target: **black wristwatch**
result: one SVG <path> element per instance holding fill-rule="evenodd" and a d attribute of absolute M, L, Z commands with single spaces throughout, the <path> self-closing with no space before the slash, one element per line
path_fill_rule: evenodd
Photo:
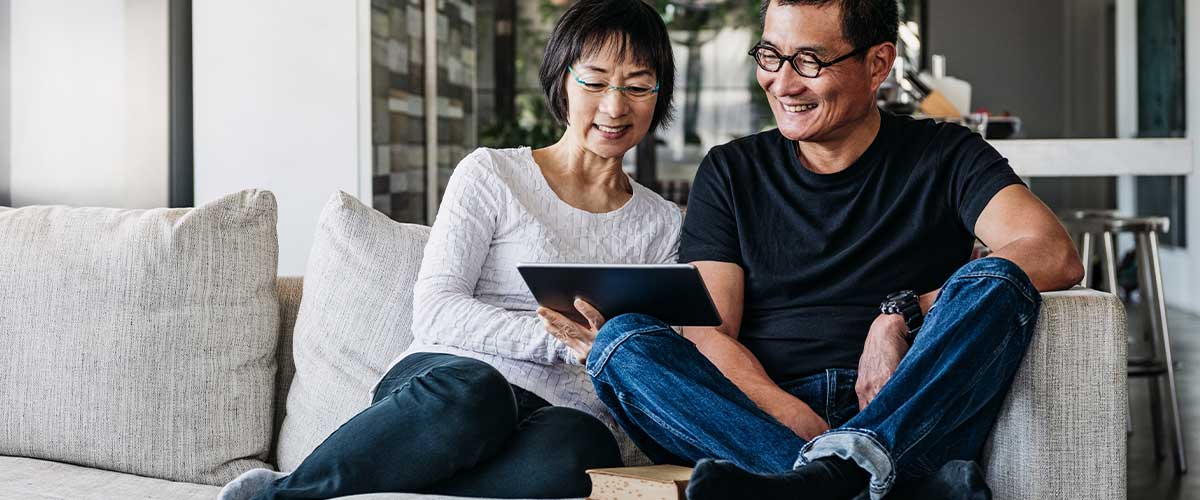
<path fill-rule="evenodd" d="M 919 296 L 912 290 L 906 290 L 889 294 L 880 306 L 880 312 L 884 314 L 898 314 L 902 316 L 908 329 L 908 337 L 910 342 L 916 337 L 917 333 L 923 324 L 924 316 L 921 310 L 919 302 Z"/>

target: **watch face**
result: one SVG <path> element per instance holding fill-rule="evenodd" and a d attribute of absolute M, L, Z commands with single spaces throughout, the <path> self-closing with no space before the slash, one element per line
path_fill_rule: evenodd
<path fill-rule="evenodd" d="M 910 331 L 914 331 L 919 328 L 923 318 L 919 306 L 919 299 L 913 290 L 904 290 L 890 294 L 880 307 L 881 312 L 885 314 L 897 314 L 902 316 Z"/>

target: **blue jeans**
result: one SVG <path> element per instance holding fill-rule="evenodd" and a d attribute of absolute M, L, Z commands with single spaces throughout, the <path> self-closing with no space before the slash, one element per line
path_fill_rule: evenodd
<path fill-rule="evenodd" d="M 574 409 L 553 406 L 532 393 L 509 384 L 499 372 L 482 361 L 447 354 L 419 353 L 405 357 L 378 382 L 373 404 L 345 423 L 325 440 L 289 475 L 274 482 L 253 499 L 318 499 L 377 492 L 409 492 L 448 495 L 511 498 L 554 498 L 586 496 L 592 487 L 584 469 L 621 466 L 619 447 L 607 427 L 595 417 Z"/>
<path fill-rule="evenodd" d="M 588 358 L 587 369 L 601 398 L 617 421 L 649 457 L 657 462 L 690 465 L 703 458 L 726 459 L 751 472 L 780 473 L 819 458 L 835 456 L 853 460 L 870 474 L 870 498 L 880 499 L 900 483 L 905 491 L 925 478 L 950 476 L 943 467 L 977 459 L 1033 334 L 1041 297 L 1022 270 L 1009 261 L 992 257 L 969 262 L 946 282 L 915 341 L 882 391 L 859 413 L 854 388 L 855 370 L 834 369 L 780 385 L 809 405 L 833 428 L 808 443 L 762 410 L 718 370 L 693 344 L 658 320 L 644 315 L 624 315 L 612 319 L 602 328 Z"/>

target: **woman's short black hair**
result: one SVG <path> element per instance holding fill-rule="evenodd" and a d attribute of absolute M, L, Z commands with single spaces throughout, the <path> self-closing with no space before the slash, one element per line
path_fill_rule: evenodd
<path fill-rule="evenodd" d="M 633 63 L 643 65 L 654 71 L 660 85 L 657 102 L 650 129 L 652 133 L 660 124 L 669 123 L 672 113 L 672 99 L 675 69 L 671 44 L 665 24 L 655 9 L 641 0 L 579 0 L 558 19 L 549 37 L 539 74 L 540 80 L 550 112 L 560 124 L 567 125 L 569 115 L 565 80 L 569 66 L 584 58 L 592 56 L 613 45 L 620 59 L 629 58 Z"/>

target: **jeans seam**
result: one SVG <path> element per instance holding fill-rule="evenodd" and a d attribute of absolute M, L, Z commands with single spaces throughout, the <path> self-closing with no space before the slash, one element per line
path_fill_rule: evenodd
<path fill-rule="evenodd" d="M 705 451 L 705 447 L 701 445 L 690 437 L 679 432 L 675 427 L 668 424 L 651 413 L 642 408 L 626 396 L 625 393 L 617 392 L 616 396 L 619 401 L 630 408 L 635 410 L 656 423 L 659 427 L 669 432 L 698 450 Z"/>
<path fill-rule="evenodd" d="M 895 459 L 897 462 L 905 456 L 918 443 L 925 439 L 935 426 L 932 421 L 926 421 L 924 426 L 917 432 L 918 436 L 910 445 L 903 450 L 896 453 Z M 1001 352 L 1012 340 L 1013 334 L 1013 330 L 1008 330 L 1008 334 L 998 347 L 991 353 L 989 365 L 995 363 L 998 357 L 997 353 Z M 982 375 L 986 370 L 986 366 L 975 371 L 975 376 L 968 382 L 966 392 L 971 392 L 983 381 Z"/>
<path fill-rule="evenodd" d="M 606 346 L 594 363 L 588 363 L 586 369 L 589 375 L 596 378 L 604 368 L 616 349 L 627 340 L 633 336 L 653 332 L 666 330 L 675 333 L 674 330 L 655 325 L 643 327 L 623 332 L 618 338 Z"/>
<path fill-rule="evenodd" d="M 1009 274 L 986 271 L 971 271 L 958 276 L 957 279 L 966 279 L 991 278 L 1003 280 L 1014 287 L 1028 301 L 1033 304 L 1037 304 L 1040 300 L 1030 295 L 1023 284 L 1014 279 Z"/>
<path fill-rule="evenodd" d="M 831 369 L 826 369 L 826 408 L 825 415 L 827 426 L 832 419 L 833 413 L 833 400 L 835 388 L 836 376 L 836 371 Z"/>

